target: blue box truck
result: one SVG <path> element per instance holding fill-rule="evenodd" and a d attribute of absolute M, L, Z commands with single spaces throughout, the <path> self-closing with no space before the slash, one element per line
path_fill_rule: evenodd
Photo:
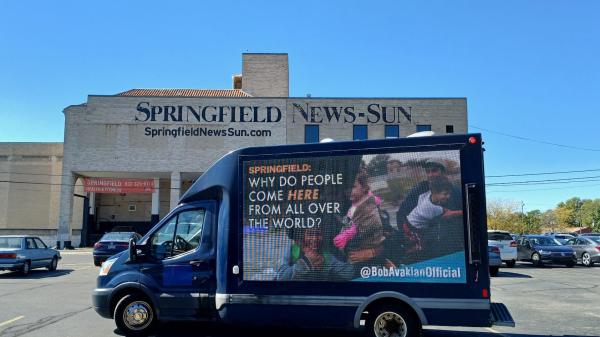
<path fill-rule="evenodd" d="M 179 320 L 215 321 L 243 325 L 360 329 L 370 336 L 419 336 L 424 325 L 487 327 L 493 325 L 515 325 L 505 305 L 491 301 L 487 248 L 487 232 L 482 140 L 479 134 L 245 148 L 231 152 L 212 165 L 180 199 L 180 203 L 138 242 L 131 241 L 128 250 L 112 257 L 102 265 L 92 297 L 95 310 L 103 317 L 114 319 L 118 328 L 127 335 L 147 335 L 158 321 Z"/>

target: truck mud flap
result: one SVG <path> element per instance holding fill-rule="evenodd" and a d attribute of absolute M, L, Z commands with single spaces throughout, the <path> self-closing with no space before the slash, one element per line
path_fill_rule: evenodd
<path fill-rule="evenodd" d="M 492 325 L 503 326 L 515 327 L 515 323 L 507 307 L 502 303 L 491 303 Z"/>

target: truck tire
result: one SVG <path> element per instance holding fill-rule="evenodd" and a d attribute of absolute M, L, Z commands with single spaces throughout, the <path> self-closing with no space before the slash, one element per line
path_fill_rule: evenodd
<path fill-rule="evenodd" d="M 150 301 L 145 297 L 135 294 L 130 294 L 121 298 L 115 308 L 114 315 L 114 319 L 118 329 L 127 336 L 148 336 L 154 328 L 156 324 L 156 316 L 155 311 Z"/>
<path fill-rule="evenodd" d="M 401 306 L 397 305 L 382 305 L 369 310 L 369 313 L 365 328 L 366 337 L 390 337 L 394 336 L 401 337 L 417 337 L 421 336 L 421 327 L 420 323 L 413 313 Z"/>

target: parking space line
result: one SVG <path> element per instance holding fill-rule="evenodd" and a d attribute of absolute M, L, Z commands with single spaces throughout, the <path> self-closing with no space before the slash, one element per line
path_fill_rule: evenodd
<path fill-rule="evenodd" d="M 4 326 L 19 320 L 25 317 L 26 316 L 19 316 L 17 317 L 16 317 L 10 320 L 0 323 L 0 327 Z"/>

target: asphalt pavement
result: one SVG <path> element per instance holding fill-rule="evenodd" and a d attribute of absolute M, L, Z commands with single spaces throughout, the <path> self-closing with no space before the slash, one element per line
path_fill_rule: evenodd
<path fill-rule="evenodd" d="M 568 268 L 561 266 L 536 268 L 524 263 L 512 268 L 502 268 L 498 277 L 492 278 L 492 301 L 505 303 L 515 319 L 517 327 L 469 328 L 426 327 L 425 337 L 481 337 L 504 336 L 522 337 L 555 336 L 600 336 L 600 267 L 587 268 L 583 267 Z M 85 250 L 64 252 L 57 271 L 49 272 L 45 269 L 33 270 L 29 276 L 22 276 L 12 272 L 0 272 L 0 336 L 78 337 L 120 336 L 113 321 L 99 317 L 91 307 L 91 295 L 99 268 L 93 266 L 91 251 Z M 256 328 L 234 327 L 193 323 L 169 323 L 160 325 L 156 336 L 261 336 L 274 334 L 273 330 Z M 276 331 L 288 336 L 347 336 L 348 332 L 296 330 L 290 331 Z"/>

